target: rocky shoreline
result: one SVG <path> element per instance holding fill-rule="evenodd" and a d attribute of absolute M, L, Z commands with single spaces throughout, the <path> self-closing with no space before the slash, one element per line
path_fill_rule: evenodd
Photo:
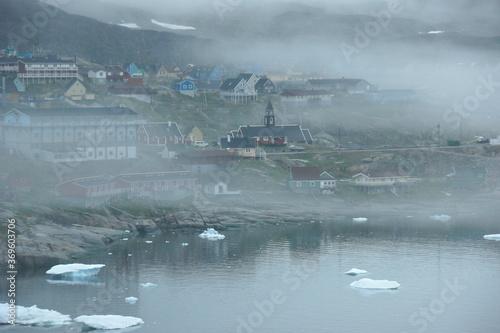
<path fill-rule="evenodd" d="M 129 214 L 114 215 L 110 214 L 103 215 L 86 213 L 76 213 L 66 209 L 45 207 L 40 208 L 39 217 L 36 221 L 16 216 L 13 209 L 3 208 L 0 212 L 2 219 L 16 218 L 16 254 L 19 267 L 27 268 L 45 267 L 53 264 L 73 262 L 91 251 L 102 249 L 119 239 L 141 233 L 179 231 L 196 232 L 209 228 L 220 230 L 231 228 L 241 228 L 261 223 L 273 224 L 344 220 L 362 216 L 367 217 L 372 224 L 388 218 L 398 217 L 405 218 L 410 215 L 417 221 L 428 221 L 431 214 L 448 214 L 457 219 L 481 212 L 483 206 L 490 210 L 495 207 L 500 196 L 496 195 L 492 197 L 480 196 L 466 205 L 461 202 L 450 201 L 437 204 L 417 202 L 379 203 L 368 202 L 349 204 L 334 200 L 326 202 L 306 202 L 299 206 L 289 203 L 281 203 L 250 205 L 237 207 L 221 204 L 212 204 L 173 210 L 154 209 L 149 216 L 134 217 Z M 0 241 L 0 255 L 6 258 L 7 246 L 3 237 Z"/>

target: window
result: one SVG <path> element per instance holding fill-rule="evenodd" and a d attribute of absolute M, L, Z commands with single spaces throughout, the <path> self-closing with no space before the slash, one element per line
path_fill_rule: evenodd
<path fill-rule="evenodd" d="M 251 151 L 251 149 L 250 148 L 246 148 L 245 151 L 246 153 L 250 153 Z"/>
<path fill-rule="evenodd" d="M 99 151 L 98 154 L 99 157 L 102 157 L 103 156 L 103 152 L 101 151 Z"/>
<path fill-rule="evenodd" d="M 296 185 L 297 187 L 301 187 L 302 183 L 300 182 L 296 182 Z"/>
<path fill-rule="evenodd" d="M 310 182 L 310 186 L 315 186 L 316 183 L 312 181 Z"/>

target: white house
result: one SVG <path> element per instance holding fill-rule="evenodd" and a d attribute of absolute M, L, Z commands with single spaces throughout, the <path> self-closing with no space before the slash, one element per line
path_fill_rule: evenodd
<path fill-rule="evenodd" d="M 220 91 L 220 97 L 223 101 L 230 102 L 236 104 L 244 104 L 257 100 L 257 94 L 255 89 L 249 86 L 245 79 L 241 78 L 237 78 L 233 79 L 226 79 L 221 85 L 219 89 Z"/>
<path fill-rule="evenodd" d="M 90 69 L 87 74 L 89 79 L 95 84 L 97 84 L 102 85 L 107 83 L 106 74 L 107 72 L 103 69 Z"/>

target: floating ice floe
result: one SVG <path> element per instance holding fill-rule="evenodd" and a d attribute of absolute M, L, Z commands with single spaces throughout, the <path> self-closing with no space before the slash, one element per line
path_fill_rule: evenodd
<path fill-rule="evenodd" d="M 105 266 L 104 264 L 96 264 L 92 265 L 77 263 L 72 264 L 62 264 L 54 266 L 45 273 L 47 274 L 58 275 L 66 277 L 76 277 L 97 275 L 101 268 Z"/>
<path fill-rule="evenodd" d="M 114 315 L 84 315 L 73 319 L 77 322 L 82 323 L 88 327 L 95 329 L 105 329 L 109 330 L 118 329 L 122 329 L 130 327 L 139 325 L 144 323 L 142 319 L 137 317 Z"/>
<path fill-rule="evenodd" d="M 351 287 L 362 289 L 397 289 L 400 285 L 399 283 L 395 281 L 383 280 L 374 280 L 367 278 L 363 278 L 350 284 Z"/>
<path fill-rule="evenodd" d="M 15 305 L 15 324 L 21 325 L 40 326 L 44 327 L 65 325 L 70 324 L 71 320 L 70 315 L 64 315 L 54 310 L 40 309 L 35 305 L 28 307 Z M 9 315 L 9 304 L 5 303 L 0 303 L 0 324 L 8 324 L 11 319 Z"/>
<path fill-rule="evenodd" d="M 213 240 L 222 239 L 226 238 L 225 237 L 225 236 L 219 233 L 215 229 L 211 228 L 206 229 L 203 233 L 199 235 L 199 237 Z"/>
<path fill-rule="evenodd" d="M 433 220 L 444 222 L 451 220 L 451 216 L 443 214 L 441 215 L 436 215 L 430 216 L 430 219 Z"/>
<path fill-rule="evenodd" d="M 150 244 L 154 242 L 149 240 L 147 241 L 145 241 L 145 243 Z"/>
<path fill-rule="evenodd" d="M 125 301 L 130 304 L 135 304 L 137 302 L 138 298 L 136 297 L 130 296 L 132 297 L 127 297 L 126 296 Z"/>
<path fill-rule="evenodd" d="M 165 23 L 151 19 L 151 22 L 162 27 L 174 30 L 193 30 L 196 28 L 189 26 L 178 25 Z"/>
<path fill-rule="evenodd" d="M 362 223 L 367 221 L 367 218 L 363 217 L 359 217 L 355 218 L 352 218 L 352 220 L 353 222 Z"/>
<path fill-rule="evenodd" d="M 500 234 L 491 234 L 489 235 L 484 235 L 483 238 L 487 240 L 491 240 L 500 241 Z"/>
<path fill-rule="evenodd" d="M 188 243 L 183 243 L 180 245 L 184 246 L 188 246 Z"/>
<path fill-rule="evenodd" d="M 147 288 L 153 288 L 157 286 L 158 285 L 148 282 L 146 283 L 141 283 L 142 287 Z"/>
<path fill-rule="evenodd" d="M 345 273 L 345 274 L 354 276 L 357 275 L 361 274 L 365 274 L 369 273 L 365 270 L 358 269 L 356 268 L 352 268 L 352 269 L 346 272 Z"/>
<path fill-rule="evenodd" d="M 124 238 L 121 240 L 126 241 L 128 240 L 128 238 Z"/>

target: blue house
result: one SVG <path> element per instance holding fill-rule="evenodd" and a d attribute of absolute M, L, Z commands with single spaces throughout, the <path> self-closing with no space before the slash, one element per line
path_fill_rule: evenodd
<path fill-rule="evenodd" d="M 178 81 L 174 83 L 172 88 L 177 91 L 178 91 L 182 94 L 192 97 L 194 97 L 194 94 L 196 89 L 195 85 L 192 81 L 188 80 L 181 80 L 183 81 Z"/>
<path fill-rule="evenodd" d="M 190 71 L 189 76 L 194 79 L 205 79 L 216 80 L 227 73 L 227 72 L 226 68 L 222 65 L 218 65 L 220 66 L 196 66 L 192 67 Z"/>

